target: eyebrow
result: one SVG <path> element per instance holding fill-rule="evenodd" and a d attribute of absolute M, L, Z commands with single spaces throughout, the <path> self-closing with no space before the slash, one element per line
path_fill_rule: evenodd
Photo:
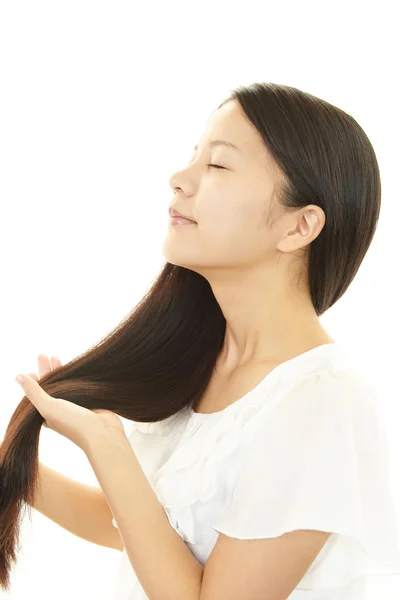
<path fill-rule="evenodd" d="M 240 149 L 235 145 L 231 142 L 225 140 L 217 139 L 212 141 L 206 146 L 210 148 L 215 146 L 222 145 L 232 148 L 240 152 Z M 198 145 L 194 145 L 194 151 L 197 151 L 198 147 Z"/>

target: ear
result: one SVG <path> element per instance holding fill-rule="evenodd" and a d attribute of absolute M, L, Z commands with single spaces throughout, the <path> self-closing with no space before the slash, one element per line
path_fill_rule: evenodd
<path fill-rule="evenodd" d="M 294 226 L 286 232 L 286 234 L 279 242 L 276 248 L 282 252 L 292 252 L 308 245 L 317 237 L 324 226 L 326 221 L 324 211 L 319 207 L 312 207 L 300 213 L 296 218 L 294 214 L 291 216 L 296 219 Z"/>

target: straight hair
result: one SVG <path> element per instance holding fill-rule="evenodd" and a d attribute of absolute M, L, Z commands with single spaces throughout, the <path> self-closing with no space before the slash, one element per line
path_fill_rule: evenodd
<path fill-rule="evenodd" d="M 307 279 L 311 301 L 318 317 L 339 300 L 355 277 L 374 236 L 380 211 L 381 197 L 380 173 L 375 152 L 365 132 L 352 116 L 326 101 L 296 88 L 272 83 L 259 82 L 237 88 L 218 106 L 217 110 L 230 100 L 236 100 L 249 120 L 257 129 L 271 155 L 286 176 L 276 198 L 285 211 L 298 210 L 312 203 L 322 208 L 327 220 L 319 235 L 310 243 L 307 254 Z M 207 280 L 192 270 L 166 262 L 153 280 L 143 298 L 117 326 L 85 352 L 41 378 L 38 383 L 49 395 L 67 400 L 87 409 L 107 409 L 126 419 L 141 422 L 157 422 L 172 416 L 197 403 L 205 392 L 224 342 L 226 321 Z M 24 396 L 13 413 L 0 449 L 0 587 L 9 591 L 11 567 L 16 563 L 22 508 L 27 509 L 30 517 L 38 489 L 38 449 L 40 432 L 44 419 L 28 398 Z"/>

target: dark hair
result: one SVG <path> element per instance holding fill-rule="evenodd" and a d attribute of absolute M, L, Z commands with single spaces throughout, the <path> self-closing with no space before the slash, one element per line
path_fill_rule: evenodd
<path fill-rule="evenodd" d="M 295 88 L 271 83 L 255 83 L 234 90 L 218 109 L 230 100 L 237 100 L 244 113 L 261 135 L 269 152 L 286 177 L 277 199 L 286 210 L 300 209 L 312 203 L 322 208 L 326 216 L 324 227 L 308 248 L 308 280 L 310 296 L 317 316 L 321 315 L 343 295 L 355 276 L 374 236 L 380 211 L 381 195 L 380 175 L 375 152 L 366 134 L 353 117 L 330 103 Z M 196 404 L 206 389 L 224 341 L 226 321 L 207 280 L 195 271 L 166 262 L 143 298 L 118 326 L 83 354 L 43 377 L 39 382 L 45 392 L 89 409 L 108 409 L 126 419 L 142 422 L 160 421 Z M 9 590 L 11 565 L 15 562 L 21 508 L 30 509 L 34 502 L 38 483 L 38 449 L 40 430 L 44 419 L 29 400 L 24 396 L 11 417 L 0 451 L 0 586 Z"/>

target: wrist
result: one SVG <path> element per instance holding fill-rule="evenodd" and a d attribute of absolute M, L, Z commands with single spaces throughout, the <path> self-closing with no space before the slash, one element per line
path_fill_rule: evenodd
<path fill-rule="evenodd" d="M 116 450 L 122 451 L 130 445 L 124 431 L 120 432 L 119 430 L 105 429 L 93 432 L 86 438 L 83 449 L 89 460 L 95 457 L 108 454 L 112 451 Z"/>

